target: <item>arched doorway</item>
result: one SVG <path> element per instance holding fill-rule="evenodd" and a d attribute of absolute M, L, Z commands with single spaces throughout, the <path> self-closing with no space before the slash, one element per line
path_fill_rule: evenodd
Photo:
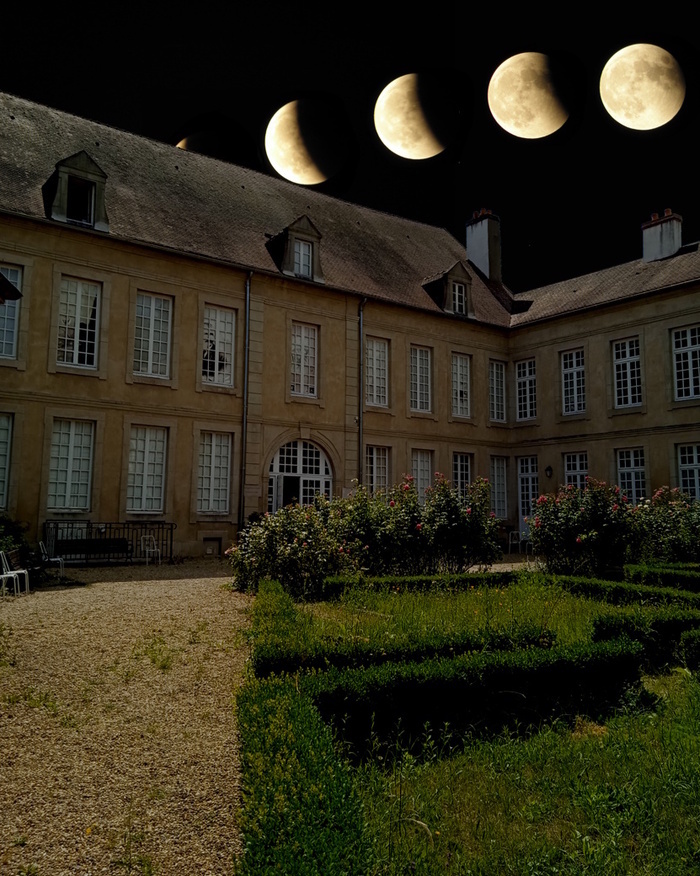
<path fill-rule="evenodd" d="M 293 440 L 280 447 L 271 460 L 269 472 L 267 511 L 272 512 L 291 503 L 312 504 L 315 495 L 319 493 L 329 498 L 332 494 L 332 470 L 328 458 L 320 448 L 308 441 Z"/>

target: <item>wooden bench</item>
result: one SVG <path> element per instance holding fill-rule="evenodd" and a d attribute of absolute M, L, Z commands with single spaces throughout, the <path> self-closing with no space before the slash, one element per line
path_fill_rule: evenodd
<path fill-rule="evenodd" d="M 132 559 L 133 549 L 131 542 L 126 537 L 109 537 L 101 538 L 85 538 L 57 539 L 54 548 L 55 553 L 67 560 L 77 557 L 83 558 L 86 564 L 93 558 L 112 559 L 121 559 L 127 562 Z"/>

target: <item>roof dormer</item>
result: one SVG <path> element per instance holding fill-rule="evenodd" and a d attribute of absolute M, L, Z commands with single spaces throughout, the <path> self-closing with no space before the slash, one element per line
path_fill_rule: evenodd
<path fill-rule="evenodd" d="M 308 217 L 304 214 L 292 223 L 280 233 L 269 240 L 267 247 L 279 269 L 283 274 L 320 283 L 325 283 L 320 260 L 320 248 L 321 234 Z"/>
<path fill-rule="evenodd" d="M 460 261 L 447 271 L 423 283 L 424 288 L 442 310 L 464 318 L 474 317 L 474 313 L 472 301 L 472 279 L 464 263 Z"/>
<path fill-rule="evenodd" d="M 105 203 L 105 195 L 106 175 L 93 159 L 84 150 L 57 163 L 55 172 L 44 186 L 44 197 L 47 214 L 49 218 L 69 224 L 109 232 L 109 225 Z"/>

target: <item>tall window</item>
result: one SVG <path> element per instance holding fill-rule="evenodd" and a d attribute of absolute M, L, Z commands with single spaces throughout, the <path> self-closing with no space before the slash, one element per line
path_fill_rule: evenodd
<path fill-rule="evenodd" d="M 202 513 L 215 513 L 224 514 L 229 512 L 231 447 L 231 433 L 203 432 L 200 435 L 197 494 L 197 512 Z"/>
<path fill-rule="evenodd" d="M 8 493 L 10 462 L 10 455 L 12 431 L 12 415 L 0 412 L 0 509 L 7 509 L 8 505 Z"/>
<path fill-rule="evenodd" d="M 640 348 L 639 338 L 633 338 L 626 340 L 613 342 L 613 357 L 615 373 L 615 408 L 622 408 L 640 405 L 642 401 L 642 394 Z"/>
<path fill-rule="evenodd" d="M 617 450 L 618 470 L 618 482 L 621 489 L 633 504 L 637 504 L 646 496 L 645 464 L 643 448 Z"/>
<path fill-rule="evenodd" d="M 311 397 L 317 397 L 318 326 L 299 323 L 292 323 L 291 366 L 291 394 Z"/>
<path fill-rule="evenodd" d="M 425 499 L 425 490 L 431 485 L 432 479 L 432 451 L 428 450 L 420 450 L 414 449 L 412 452 L 412 473 L 419 499 L 422 503 Z"/>
<path fill-rule="evenodd" d="M 675 386 L 675 400 L 700 398 L 700 326 L 673 331 L 673 337 Z"/>
<path fill-rule="evenodd" d="M 504 519 L 507 517 L 506 472 L 506 457 L 492 456 L 490 462 L 490 479 L 491 509 L 497 518 Z"/>
<path fill-rule="evenodd" d="M 222 386 L 233 386 L 234 362 L 235 310 L 206 305 L 204 311 L 202 361 L 202 378 L 205 383 Z"/>
<path fill-rule="evenodd" d="M 585 489 L 586 485 L 586 478 L 588 474 L 588 463 L 587 452 L 565 453 L 564 456 L 565 484 L 574 486 L 579 489 Z"/>
<path fill-rule="evenodd" d="M 498 361 L 489 361 L 489 412 L 490 420 L 498 422 L 504 422 L 506 418 L 505 385 L 505 363 Z"/>
<path fill-rule="evenodd" d="M 537 417 L 536 386 L 536 367 L 535 358 L 527 360 L 516 362 L 517 413 L 517 419 L 522 420 L 531 419 Z"/>
<path fill-rule="evenodd" d="M 294 242 L 294 271 L 295 275 L 307 278 L 312 277 L 312 272 L 313 244 L 307 241 L 296 239 Z"/>
<path fill-rule="evenodd" d="M 700 500 L 700 444 L 693 445 L 683 445 L 678 447 L 679 482 L 681 491 L 696 500 Z"/>
<path fill-rule="evenodd" d="M 466 314 L 466 288 L 464 283 L 456 282 L 452 282 L 452 307 L 453 313 L 462 315 Z"/>
<path fill-rule="evenodd" d="M 128 512 L 162 512 L 164 508 L 164 500 L 167 442 L 167 428 L 132 426 L 131 430 L 127 484 L 127 500 L 126 507 Z"/>
<path fill-rule="evenodd" d="M 368 445 L 366 448 L 365 465 L 365 486 L 370 493 L 387 492 L 389 485 L 389 448 L 385 447 Z"/>
<path fill-rule="evenodd" d="M 57 419 L 53 423 L 50 458 L 47 508 L 57 510 L 89 510 L 90 506 L 94 429 L 94 423 L 90 421 Z"/>
<path fill-rule="evenodd" d="M 16 359 L 20 301 L 6 301 L 4 305 L 0 306 L 0 358 Z M 15 267 L 0 265 L 0 273 L 21 292 L 21 268 Z"/>
<path fill-rule="evenodd" d="M 561 363 L 562 371 L 562 414 L 573 414 L 586 412 L 585 374 L 584 353 L 583 348 L 562 353 Z"/>
<path fill-rule="evenodd" d="M 529 531 L 529 519 L 539 497 L 538 464 L 537 456 L 518 458 L 519 503 L 521 531 L 525 532 Z"/>
<path fill-rule="evenodd" d="M 452 483 L 454 488 L 462 498 L 466 497 L 469 485 L 471 481 L 471 454 L 459 452 L 453 453 L 453 466 Z"/>
<path fill-rule="evenodd" d="M 389 343 L 386 339 L 372 338 L 368 337 L 366 341 L 366 403 L 369 405 L 388 406 L 388 365 Z"/>
<path fill-rule="evenodd" d="M 453 416 L 470 417 L 470 356 L 462 354 L 452 353 L 452 412 Z"/>
<path fill-rule="evenodd" d="M 171 298 L 147 293 L 137 293 L 133 371 L 136 374 L 167 378 L 170 373 L 170 355 L 172 308 L 173 303 Z"/>
<path fill-rule="evenodd" d="M 100 315 L 101 285 L 67 277 L 63 277 L 60 285 L 57 354 L 57 363 L 95 369 L 98 364 L 98 338 Z"/>
<path fill-rule="evenodd" d="M 431 348 L 412 346 L 410 354 L 410 410 L 420 412 L 431 412 Z"/>

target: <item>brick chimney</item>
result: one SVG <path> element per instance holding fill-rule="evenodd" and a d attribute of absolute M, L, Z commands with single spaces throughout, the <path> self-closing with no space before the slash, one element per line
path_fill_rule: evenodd
<path fill-rule="evenodd" d="M 643 261 L 648 262 L 663 259 L 675 255 L 681 247 L 682 217 L 667 208 L 661 218 L 657 213 L 652 214 L 650 221 L 642 225 L 643 245 Z"/>
<path fill-rule="evenodd" d="M 501 265 L 501 252 L 500 219 L 490 211 L 482 208 L 479 212 L 475 212 L 472 219 L 466 225 L 466 250 L 467 258 L 488 278 L 498 282 L 502 282 Z"/>

